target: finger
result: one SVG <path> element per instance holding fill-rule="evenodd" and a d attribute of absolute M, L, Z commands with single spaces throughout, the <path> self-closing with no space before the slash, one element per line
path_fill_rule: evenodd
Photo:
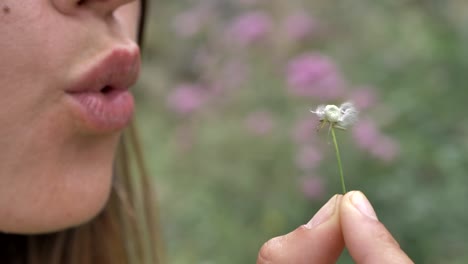
<path fill-rule="evenodd" d="M 341 233 L 339 218 L 339 205 L 342 195 L 335 195 L 325 204 L 307 224 L 301 226 L 288 234 L 274 238 L 265 243 L 260 250 L 258 257 L 257 264 L 281 264 L 285 263 L 306 264 L 328 264 L 335 263 L 344 247 L 344 242 Z"/>
<path fill-rule="evenodd" d="M 356 263 L 361 264 L 372 264 L 376 263 L 385 264 L 397 263 L 400 264 L 413 263 L 405 253 L 400 248 L 397 242 L 381 222 L 379 222 L 374 210 L 364 194 L 358 191 L 353 191 L 348 193 L 344 196 L 340 205 L 340 214 L 341 226 L 346 246 Z"/>

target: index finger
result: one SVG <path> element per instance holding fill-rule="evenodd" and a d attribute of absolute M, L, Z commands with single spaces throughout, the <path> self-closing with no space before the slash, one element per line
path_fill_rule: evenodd
<path fill-rule="evenodd" d="M 345 240 L 346 246 L 354 260 L 359 264 L 371 264 L 375 263 L 386 264 L 408 264 L 413 263 L 382 223 L 378 220 L 374 210 L 364 194 L 358 191 L 353 191 L 348 193 L 343 197 L 340 209 L 340 217 L 343 234 Z"/>

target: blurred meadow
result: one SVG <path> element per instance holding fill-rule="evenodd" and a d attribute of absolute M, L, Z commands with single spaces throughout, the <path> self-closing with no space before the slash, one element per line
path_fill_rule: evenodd
<path fill-rule="evenodd" d="M 363 0 L 345 1 L 313 0 L 174 0 L 170 1 L 153 1 L 147 30 L 142 76 L 135 93 L 138 101 L 137 120 L 145 149 L 148 166 L 156 182 L 168 261 L 172 264 L 199 263 L 255 263 L 258 250 L 267 239 L 288 232 L 305 223 L 333 194 L 341 192 L 334 150 L 325 128 L 316 133 L 317 119 L 309 111 L 318 105 L 352 100 L 360 110 L 360 121 L 349 130 L 337 132 L 348 189 L 361 189 L 373 204 L 381 221 L 391 230 L 403 248 L 416 263 L 443 264 L 468 263 L 468 158 L 468 104 L 468 0 Z M 345 252 L 338 263 L 354 263 Z"/>

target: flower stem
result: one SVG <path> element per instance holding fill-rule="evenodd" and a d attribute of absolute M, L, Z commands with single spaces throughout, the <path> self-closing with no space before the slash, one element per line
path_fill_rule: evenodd
<path fill-rule="evenodd" d="M 330 124 L 331 126 L 331 131 L 335 148 L 338 165 L 340 174 L 340 178 L 342 187 L 343 194 L 347 193 L 346 192 L 345 182 L 344 179 L 343 172 L 340 155 L 338 144 L 337 142 L 335 133 L 334 128 L 332 124 Z"/>

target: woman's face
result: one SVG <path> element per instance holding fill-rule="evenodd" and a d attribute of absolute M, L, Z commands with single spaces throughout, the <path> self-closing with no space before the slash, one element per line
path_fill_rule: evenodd
<path fill-rule="evenodd" d="M 133 110 L 133 99 L 127 90 L 136 80 L 139 69 L 139 49 L 135 43 L 140 5 L 139 1 L 125 0 L 1 0 L 0 5 L 0 92 L 0 156 L 0 231 L 18 233 L 42 233 L 62 229 L 83 223 L 95 216 L 106 203 L 111 188 L 113 160 L 120 132 L 130 120 Z"/>

